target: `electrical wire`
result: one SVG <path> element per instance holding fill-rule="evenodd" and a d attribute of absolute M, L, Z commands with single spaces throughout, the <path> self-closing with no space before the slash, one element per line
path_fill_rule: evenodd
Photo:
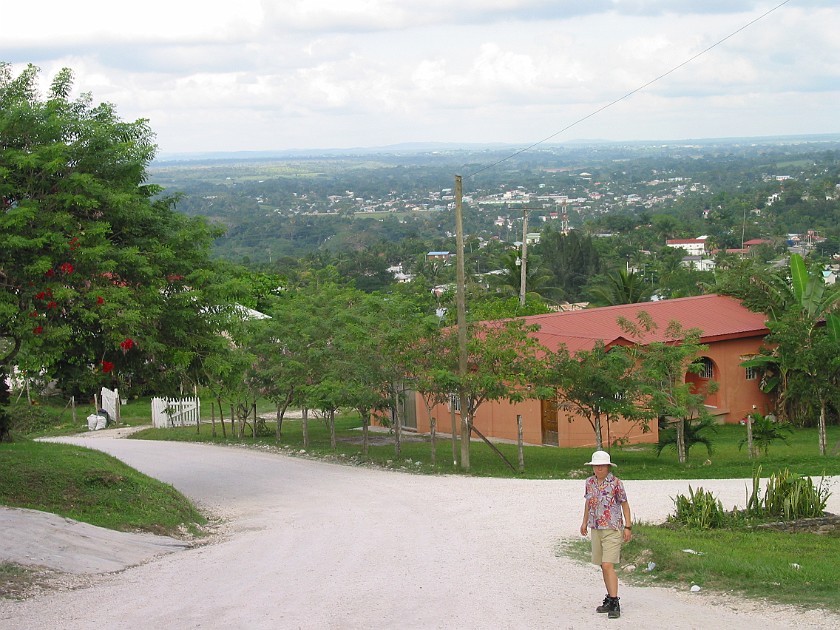
<path fill-rule="evenodd" d="M 474 176 L 499 165 L 554 138 L 570 129 L 652 85 L 702 56 L 787 4 L 793 0 L 785 0 L 748 22 L 729 34 L 665 72 L 618 98 L 596 109 L 545 138 L 515 152 L 493 163 L 479 169 L 465 176 L 467 178 Z"/>

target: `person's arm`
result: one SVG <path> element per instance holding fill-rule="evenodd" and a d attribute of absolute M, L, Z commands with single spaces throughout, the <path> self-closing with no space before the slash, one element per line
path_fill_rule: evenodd
<path fill-rule="evenodd" d="M 580 533 L 582 536 L 586 536 L 588 532 L 588 524 L 589 510 L 588 499 L 585 503 L 584 507 L 582 523 L 580 529 Z"/>
<path fill-rule="evenodd" d="M 624 536 L 624 541 L 629 542 L 632 537 L 632 525 L 631 512 L 629 504 L 629 501 L 624 501 L 621 505 L 624 521 L 624 528 L 623 532 Z"/>

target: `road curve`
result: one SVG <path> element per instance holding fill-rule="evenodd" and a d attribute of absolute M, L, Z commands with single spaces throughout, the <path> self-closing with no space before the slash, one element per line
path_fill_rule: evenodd
<path fill-rule="evenodd" d="M 171 485 L 225 521 L 224 534 L 217 543 L 171 553 L 112 574 L 88 588 L 67 592 L 51 592 L 23 601 L 0 601 L 0 629 L 180 628 L 223 629 L 302 628 L 327 629 L 509 629 L 588 628 L 607 621 L 593 612 L 605 592 L 598 568 L 555 555 L 558 540 L 576 536 L 583 507 L 583 482 L 515 480 L 415 475 L 333 464 L 242 448 L 170 442 L 74 437 L 61 440 L 102 450 Z M 701 629 L 716 628 L 760 629 L 840 627 L 840 617 L 817 611 L 801 611 L 702 592 L 694 594 L 683 588 L 634 587 L 621 583 L 622 618 L 609 624 L 637 628 Z M 715 492 L 727 507 L 744 504 L 746 480 L 628 481 L 626 485 L 636 519 L 658 523 L 672 510 L 671 497 L 700 485 Z M 840 498 L 833 496 L 830 511 L 840 512 Z"/>

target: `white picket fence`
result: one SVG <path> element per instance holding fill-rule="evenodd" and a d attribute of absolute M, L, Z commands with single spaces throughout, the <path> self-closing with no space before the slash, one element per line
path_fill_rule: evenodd
<path fill-rule="evenodd" d="M 152 398 L 152 420 L 154 428 L 163 428 L 194 425 L 200 422 L 200 401 L 198 397 L 176 399 L 172 398 L 156 398 Z"/>

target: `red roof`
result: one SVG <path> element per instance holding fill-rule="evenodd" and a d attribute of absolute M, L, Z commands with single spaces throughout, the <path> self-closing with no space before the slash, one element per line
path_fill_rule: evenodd
<path fill-rule="evenodd" d="M 705 244 L 705 239 L 667 239 L 666 242 L 667 245 L 686 244 Z"/>
<path fill-rule="evenodd" d="M 524 318 L 528 324 L 539 324 L 540 330 L 534 334 L 544 346 L 555 352 L 564 343 L 570 353 L 592 349 L 599 340 L 608 346 L 622 343 L 626 341 L 635 342 L 640 341 L 621 329 L 617 322 L 619 316 L 638 324 L 636 317 L 639 312 L 645 311 L 657 325 L 657 329 L 646 335 L 644 342 L 668 341 L 665 335 L 669 322 L 677 320 L 685 329 L 696 328 L 702 331 L 701 342 L 705 344 L 721 340 L 749 337 L 765 337 L 769 332 L 765 324 L 766 316 L 762 313 L 755 313 L 747 309 L 735 298 L 717 295 L 705 295 L 693 297 L 657 301 L 531 316 Z"/>

